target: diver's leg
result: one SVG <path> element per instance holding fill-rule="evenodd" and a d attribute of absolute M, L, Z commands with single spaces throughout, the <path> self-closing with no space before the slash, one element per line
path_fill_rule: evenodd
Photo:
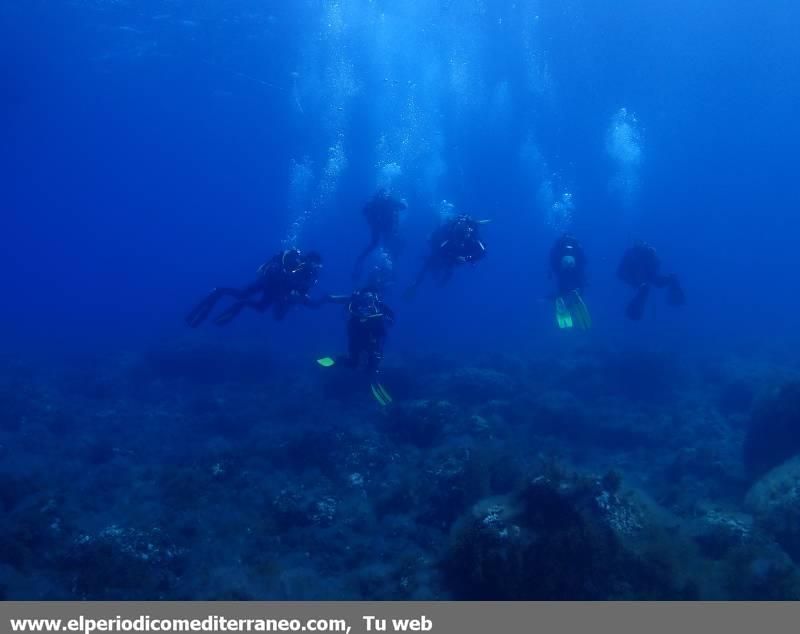
<path fill-rule="evenodd" d="M 399 232 L 395 227 L 385 236 L 384 241 L 384 247 L 392 260 L 393 260 L 400 256 L 405 250 L 406 245 Z"/>
<path fill-rule="evenodd" d="M 670 275 L 667 287 L 667 300 L 670 305 L 675 306 L 681 306 L 685 305 L 686 301 L 685 293 L 676 275 Z"/>
<path fill-rule="evenodd" d="M 405 291 L 404 296 L 407 300 L 413 298 L 417 290 L 433 267 L 433 260 L 430 256 L 424 263 L 417 276 L 413 284 Z"/>
<path fill-rule="evenodd" d="M 188 325 L 194 328 L 199 326 L 207 317 L 216 303 L 222 296 L 221 289 L 215 288 L 202 300 L 190 310 L 185 319 Z"/>
<path fill-rule="evenodd" d="M 349 325 L 348 328 L 348 354 L 346 357 L 340 358 L 340 363 L 345 366 L 351 368 L 357 368 L 362 349 L 362 343 L 360 334 L 356 328 Z"/>
<path fill-rule="evenodd" d="M 360 276 L 362 271 L 364 262 L 370 253 L 376 249 L 379 245 L 381 232 L 376 228 L 372 228 L 371 239 L 367 247 L 357 256 L 352 275 L 354 280 Z"/>
<path fill-rule="evenodd" d="M 659 275 L 655 276 L 652 282 L 653 286 L 660 289 L 667 288 L 667 302 L 673 306 L 680 306 L 685 304 L 685 294 L 675 273 L 668 275 Z"/>
<path fill-rule="evenodd" d="M 187 324 L 192 327 L 197 327 L 206 319 L 217 303 L 223 297 L 230 296 L 240 300 L 246 298 L 250 292 L 250 287 L 243 289 L 239 289 L 227 287 L 214 288 L 205 298 L 192 309 L 186 317 Z"/>
<path fill-rule="evenodd" d="M 254 291 L 251 287 L 243 298 L 233 304 L 219 315 L 214 321 L 215 325 L 222 326 L 229 324 L 246 307 L 252 308 L 260 312 L 266 311 L 273 302 L 273 295 L 264 290 L 261 298 L 257 301 L 249 300 L 248 295 Z"/>
<path fill-rule="evenodd" d="M 380 365 L 383 359 L 383 346 L 384 336 L 376 336 L 373 340 L 368 350 L 368 357 L 366 371 L 372 376 L 377 376 Z"/>
<path fill-rule="evenodd" d="M 229 324 L 244 308 L 247 305 L 245 301 L 239 301 L 230 306 L 218 316 L 215 318 L 214 323 L 219 326 L 223 326 Z"/>
<path fill-rule="evenodd" d="M 626 312 L 629 319 L 637 321 L 642 319 L 648 296 L 649 296 L 650 286 L 647 284 L 643 284 L 639 286 L 634 297 L 628 305 Z"/>

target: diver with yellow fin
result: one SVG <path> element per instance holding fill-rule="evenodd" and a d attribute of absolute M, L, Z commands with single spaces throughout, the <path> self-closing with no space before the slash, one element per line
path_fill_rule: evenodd
<path fill-rule="evenodd" d="M 551 275 L 556 278 L 557 286 L 557 295 L 555 299 L 555 314 L 558 327 L 562 329 L 570 329 L 574 327 L 581 329 L 587 329 L 591 327 L 591 317 L 581 295 L 586 283 L 586 258 L 582 247 L 575 237 L 569 234 L 565 234 L 556 240 L 550 252 L 550 263 Z"/>
<path fill-rule="evenodd" d="M 349 295 L 328 295 L 318 303 L 333 303 L 347 306 L 349 317 L 347 326 L 348 340 L 348 355 L 338 359 L 338 363 L 351 368 L 357 368 L 360 364 L 362 357 L 366 357 L 366 370 L 370 378 L 370 389 L 373 396 L 381 405 L 386 406 L 392 403 L 392 397 L 378 379 L 380 364 L 383 358 L 383 349 L 389 326 L 394 323 L 394 312 L 383 301 L 377 288 L 370 285 Z M 316 361 L 321 366 L 327 368 L 336 365 L 337 361 L 330 357 L 324 357 Z"/>

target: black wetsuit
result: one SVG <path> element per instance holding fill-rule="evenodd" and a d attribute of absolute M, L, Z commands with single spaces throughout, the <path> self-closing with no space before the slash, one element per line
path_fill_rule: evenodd
<path fill-rule="evenodd" d="M 479 222 L 467 215 L 462 214 L 452 219 L 435 231 L 431 237 L 431 251 L 410 290 L 415 290 L 422 282 L 428 273 L 434 275 L 440 285 L 445 284 L 450 278 L 455 267 L 461 264 L 475 264 L 486 256 L 486 248 L 479 235 Z"/>
<path fill-rule="evenodd" d="M 575 291 L 582 292 L 586 284 L 586 259 L 583 249 L 578 241 L 572 236 L 565 234 L 556 241 L 550 252 L 550 266 L 552 274 L 556 279 L 558 290 L 558 296 L 564 296 Z M 574 258 L 574 266 L 569 267 L 564 266 L 563 259 L 568 256 Z"/>
<path fill-rule="evenodd" d="M 639 243 L 630 248 L 624 253 L 617 272 L 619 279 L 636 289 L 636 293 L 626 309 L 627 316 L 634 321 L 642 318 L 651 287 L 662 288 L 667 288 L 667 298 L 669 303 L 676 306 L 685 304 L 685 295 L 678 279 L 674 274 L 663 275 L 660 271 L 661 265 L 660 260 L 654 248 L 644 243 Z"/>
<path fill-rule="evenodd" d="M 348 339 L 348 355 L 339 359 L 341 364 L 355 369 L 360 365 L 362 358 L 366 359 L 366 371 L 370 374 L 377 374 L 383 355 L 384 343 L 388 333 L 388 327 L 394 323 L 394 312 L 383 301 L 379 293 L 369 288 L 356 291 L 350 296 L 329 296 L 324 300 L 330 303 L 347 304 L 349 316 L 347 327 Z"/>
<path fill-rule="evenodd" d="M 357 257 L 353 273 L 354 277 L 360 275 L 364 262 L 368 255 L 382 244 L 386 248 L 392 251 L 396 248 L 396 243 L 400 211 L 406 208 L 405 203 L 393 197 L 382 189 L 364 206 L 363 212 L 370 229 L 371 239 L 366 248 Z"/>
<path fill-rule="evenodd" d="M 227 325 L 246 307 L 262 312 L 272 307 L 274 318 L 279 320 L 284 318 L 291 306 L 298 304 L 310 304 L 308 293 L 317 282 L 320 265 L 318 256 L 304 256 L 297 250 L 291 249 L 276 255 L 258 269 L 258 277 L 253 283 L 241 289 L 228 287 L 216 288 L 188 313 L 186 320 L 191 327 L 197 327 L 205 321 L 219 300 L 227 296 L 236 300 L 214 320 L 217 325 Z"/>

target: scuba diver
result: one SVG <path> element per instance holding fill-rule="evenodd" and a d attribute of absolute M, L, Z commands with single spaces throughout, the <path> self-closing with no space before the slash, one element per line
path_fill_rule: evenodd
<path fill-rule="evenodd" d="M 576 325 L 583 330 L 591 327 L 591 318 L 581 295 L 586 283 L 586 258 L 582 247 L 575 237 L 568 234 L 564 234 L 556 240 L 550 252 L 550 262 L 551 276 L 556 277 L 557 287 L 557 293 L 555 300 L 556 320 L 559 328 L 569 329 Z"/>
<path fill-rule="evenodd" d="M 632 320 L 641 320 L 650 291 L 651 286 L 667 289 L 667 300 L 670 305 L 677 306 L 684 305 L 686 301 L 684 292 L 675 274 L 661 275 L 660 270 L 660 260 L 654 248 L 644 242 L 639 242 L 624 253 L 619 265 L 617 275 L 622 281 L 636 289 L 636 294 L 628 305 L 626 311 L 628 318 Z"/>
<path fill-rule="evenodd" d="M 316 304 L 333 303 L 347 306 L 349 317 L 347 326 L 348 342 L 348 356 L 339 357 L 338 362 L 347 367 L 355 369 L 359 367 L 361 360 L 365 357 L 365 368 L 370 380 L 370 387 L 373 396 L 380 404 L 386 406 L 392 402 L 392 398 L 378 380 L 379 367 L 383 357 L 383 349 L 389 326 L 394 323 L 394 313 L 383 301 L 377 289 L 367 286 L 348 295 L 329 295 Z M 317 360 L 318 364 L 326 368 L 335 365 L 337 361 L 328 356 Z"/>
<path fill-rule="evenodd" d="M 379 189 L 363 208 L 363 212 L 369 226 L 371 234 L 370 242 L 357 258 L 352 276 L 356 280 L 360 275 L 365 260 L 369 254 L 381 245 L 391 253 L 397 238 L 400 212 L 408 208 L 405 200 L 395 198 L 385 189 Z"/>
<path fill-rule="evenodd" d="M 406 290 L 406 298 L 411 299 L 428 273 L 433 275 L 440 286 L 445 284 L 449 281 L 456 266 L 463 264 L 475 264 L 486 256 L 486 248 L 479 235 L 479 226 L 488 223 L 490 220 L 477 220 L 466 214 L 459 214 L 449 219 L 433 233 L 430 239 L 430 252 L 413 285 Z"/>
<path fill-rule="evenodd" d="M 185 319 L 190 327 L 197 327 L 204 322 L 219 300 L 227 296 L 234 298 L 234 302 L 213 321 L 218 325 L 227 325 L 246 307 L 262 312 L 272 307 L 274 319 L 280 320 L 284 318 L 291 306 L 298 304 L 313 306 L 307 294 L 317 282 L 322 266 L 322 259 L 316 251 L 303 255 L 296 247 L 277 254 L 258 269 L 258 278 L 251 284 L 241 289 L 226 287 L 216 288 L 191 310 Z"/>

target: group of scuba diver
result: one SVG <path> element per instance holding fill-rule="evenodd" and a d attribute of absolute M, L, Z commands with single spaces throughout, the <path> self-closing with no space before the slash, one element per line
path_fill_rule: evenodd
<path fill-rule="evenodd" d="M 371 269 L 364 284 L 350 294 L 311 297 L 310 293 L 320 278 L 323 258 L 314 251 L 304 253 L 294 247 L 277 254 L 259 268 L 256 280 L 243 288 L 222 287 L 213 289 L 185 318 L 189 326 L 197 327 L 203 323 L 222 299 L 228 297 L 233 301 L 212 320 L 218 325 L 228 325 L 245 307 L 263 312 L 271 309 L 275 320 L 282 320 L 293 306 L 300 305 L 315 309 L 329 303 L 347 306 L 347 353 L 337 358 L 323 357 L 316 362 L 326 368 L 338 365 L 356 369 L 364 363 L 372 395 L 383 406 L 390 404 L 393 399 L 378 378 L 389 327 L 394 323 L 394 311 L 382 300 L 392 273 L 380 265 Z M 411 299 L 427 276 L 431 276 L 440 286 L 445 285 L 459 266 L 476 264 L 486 256 L 486 248 L 479 228 L 489 220 L 478 220 L 467 214 L 456 213 L 448 216 L 430 237 L 428 254 L 414 282 L 405 292 L 406 299 Z M 553 297 L 556 324 L 562 329 L 588 329 L 591 325 L 591 317 L 582 297 L 587 278 L 587 261 L 583 248 L 574 236 L 566 234 L 556 240 L 550 252 L 550 271 L 556 282 L 556 292 Z M 660 260 L 654 248 L 646 243 L 639 242 L 625 251 L 617 269 L 618 278 L 634 289 L 634 295 L 625 312 L 631 320 L 641 320 L 652 287 L 666 289 L 668 303 L 677 306 L 685 303 L 685 295 L 675 274 L 662 274 Z M 370 230 L 371 241 L 357 257 L 353 272 L 354 282 L 361 278 L 365 261 L 376 249 L 392 255 L 396 252 L 401 211 L 407 209 L 407 203 L 381 188 L 364 206 L 363 212 Z"/>

